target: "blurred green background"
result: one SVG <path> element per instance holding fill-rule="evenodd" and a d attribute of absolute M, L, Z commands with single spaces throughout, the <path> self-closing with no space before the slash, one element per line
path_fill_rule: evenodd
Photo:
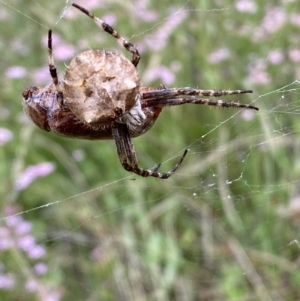
<path fill-rule="evenodd" d="M 146 134 L 133 140 L 141 167 L 150 168 L 162 161 L 161 171 L 168 171 L 186 148 L 190 150 L 183 164 L 169 180 L 139 177 L 124 170 L 119 162 L 114 141 L 88 141 L 67 139 L 38 129 L 23 114 L 21 93 L 27 86 L 45 86 L 52 82 L 48 71 L 47 30 L 53 28 L 54 56 L 60 79 L 72 57 L 87 48 L 111 49 L 131 57 L 114 39 L 105 33 L 91 20 L 64 1 L 13 1 L 0 1 L 0 88 L 1 92 L 0 109 L 0 185 L 1 207 L 0 230 L 0 300 L 41 300 L 45 301 L 68 300 L 179 300 L 300 300 L 300 270 L 299 219 L 300 213 L 299 106 L 300 48 L 300 3 L 296 1 L 257 0 L 219 1 L 146 1 L 76 1 L 110 24 L 139 48 L 142 56 L 138 69 L 144 86 L 197 87 L 203 89 L 253 89 L 255 94 L 222 98 L 252 104 L 261 108 L 258 112 L 190 105 L 166 108 L 153 128 Z"/>

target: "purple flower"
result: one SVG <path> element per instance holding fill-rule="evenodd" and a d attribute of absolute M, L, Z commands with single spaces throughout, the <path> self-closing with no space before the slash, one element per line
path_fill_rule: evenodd
<path fill-rule="evenodd" d="M 272 80 L 268 72 L 267 74 L 266 68 L 266 64 L 265 60 L 259 59 L 257 59 L 252 62 L 250 67 L 249 70 L 248 80 L 252 85 L 255 84 L 260 84 L 264 85 L 269 83 Z"/>
<path fill-rule="evenodd" d="M 47 265 L 43 263 L 37 263 L 34 267 L 34 269 L 36 273 L 36 274 L 41 275 L 45 274 L 46 272 L 47 274 L 48 269 Z"/>
<path fill-rule="evenodd" d="M 55 48 L 55 59 L 58 60 L 67 60 L 71 58 L 73 58 L 76 53 L 76 49 L 73 45 L 67 44 L 61 44 Z"/>
<path fill-rule="evenodd" d="M 23 220 L 21 216 L 10 216 L 6 218 L 6 224 L 10 227 L 15 227 L 19 225 Z"/>
<path fill-rule="evenodd" d="M 6 250 L 10 249 L 13 245 L 13 242 L 9 239 L 1 239 L 0 244 L 0 250 Z"/>
<path fill-rule="evenodd" d="M 17 225 L 15 229 L 16 234 L 21 235 L 23 235 L 31 231 L 32 227 L 32 224 L 31 223 L 26 221 L 23 221 Z"/>
<path fill-rule="evenodd" d="M 7 68 L 5 72 L 5 76 L 9 78 L 21 78 L 25 76 L 27 72 L 25 68 L 21 66 L 12 66 L 8 68 Z"/>
<path fill-rule="evenodd" d="M 299 27 L 300 27 L 300 14 L 298 13 L 292 13 L 290 14 L 290 18 L 289 18 L 291 23 Z"/>
<path fill-rule="evenodd" d="M 253 111 L 254 110 L 243 110 L 241 114 L 241 116 L 245 121 L 249 121 L 253 119 L 254 117 L 255 119 L 255 115 Z"/>
<path fill-rule="evenodd" d="M 13 133 L 9 130 L 5 128 L 0 128 L 0 146 L 5 144 L 11 140 L 12 140 L 13 136 Z"/>
<path fill-rule="evenodd" d="M 27 248 L 27 253 L 29 257 L 29 258 L 34 259 L 38 259 L 44 256 L 46 252 L 44 247 L 39 245 L 34 245 L 32 248 L 28 249 Z"/>
<path fill-rule="evenodd" d="M 36 242 L 35 238 L 31 235 L 28 235 L 21 237 L 17 239 L 17 245 L 22 249 L 25 251 L 27 251 L 31 250 L 36 246 Z"/>
<path fill-rule="evenodd" d="M 300 61 L 300 50 L 296 49 L 289 49 L 288 51 L 288 55 L 291 61 L 296 63 Z"/>
<path fill-rule="evenodd" d="M 56 167 L 54 163 L 50 162 L 46 162 L 35 165 L 32 165 L 27 167 L 17 178 L 16 183 L 15 181 L 15 186 L 17 190 L 22 190 L 28 187 L 36 178 L 40 177 L 44 177 L 51 173 L 55 170 Z"/>
<path fill-rule="evenodd" d="M 225 60 L 229 58 L 230 57 L 230 53 L 228 49 L 226 48 L 220 48 L 210 53 L 210 55 L 208 57 L 208 61 L 212 64 L 216 64 Z"/>
<path fill-rule="evenodd" d="M 51 77 L 49 71 L 49 67 L 47 66 L 46 66 L 36 69 L 32 72 L 33 76 L 33 81 L 38 85 L 43 85 L 51 83 Z"/>
<path fill-rule="evenodd" d="M 144 80 L 147 82 L 152 82 L 156 80 L 158 80 L 162 82 L 162 84 L 170 85 L 171 84 L 175 81 L 175 76 L 173 72 L 169 69 L 167 67 L 161 66 L 156 67 L 151 69 L 148 69 L 144 74 Z"/>
<path fill-rule="evenodd" d="M 41 300 L 44 301 L 59 301 L 61 298 L 62 293 L 59 291 L 53 292 L 53 289 L 50 294 L 49 292 L 46 296 L 43 296 L 45 297 Z"/>
<path fill-rule="evenodd" d="M 187 12 L 182 10 L 172 13 L 170 17 L 166 19 L 166 21 L 162 26 L 161 25 L 157 31 L 149 35 L 145 36 L 144 40 L 143 42 L 139 44 L 139 50 L 142 54 L 146 49 L 149 49 L 153 51 L 159 51 L 163 49 L 166 45 L 170 36 L 174 31 L 178 25 L 182 23 L 183 21 L 187 16 Z"/>
<path fill-rule="evenodd" d="M 52 39 L 54 56 L 54 60 L 66 60 L 72 58 L 73 58 L 76 53 L 76 49 L 73 45 L 63 42 L 61 38 L 58 34 L 54 32 L 52 35 Z M 47 49 L 48 45 L 48 36 L 45 36 L 42 41 L 42 47 L 46 49 Z"/>
<path fill-rule="evenodd" d="M 235 4 L 236 9 L 240 12 L 247 13 L 255 13 L 257 11 L 257 7 L 256 3 L 252 0 L 237 0 Z"/>
<path fill-rule="evenodd" d="M 107 14 L 105 15 L 100 18 L 104 20 L 103 21 L 112 26 L 115 25 L 116 21 L 116 16 L 113 14 Z"/>
<path fill-rule="evenodd" d="M 283 61 L 284 57 L 284 56 L 281 50 L 277 49 L 274 49 L 269 52 L 268 58 L 269 62 L 273 65 L 277 65 L 281 63 Z"/>
<path fill-rule="evenodd" d="M 153 22 L 157 20 L 158 18 L 158 13 L 147 8 L 148 4 L 148 1 L 142 0 L 137 0 L 132 8 L 131 13 L 130 15 L 134 16 L 136 18 L 140 19 L 145 22 Z"/>
<path fill-rule="evenodd" d="M 269 34 L 271 34 L 281 29 L 286 21 L 287 19 L 285 11 L 280 7 L 268 7 L 267 12 L 264 18 L 259 26 L 254 30 L 254 34 L 253 39 L 256 43 L 262 40 Z"/>
<path fill-rule="evenodd" d="M 10 290 L 14 287 L 15 283 L 15 280 L 14 275 L 10 274 L 0 274 L 0 289 L 9 290 Z"/>
<path fill-rule="evenodd" d="M 31 279 L 25 283 L 25 289 L 30 292 L 34 292 L 36 291 L 38 287 L 38 284 L 35 280 Z"/>

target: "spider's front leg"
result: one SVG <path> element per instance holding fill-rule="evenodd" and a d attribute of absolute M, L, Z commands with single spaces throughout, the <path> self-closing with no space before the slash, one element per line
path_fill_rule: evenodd
<path fill-rule="evenodd" d="M 158 164 L 153 170 L 147 169 L 143 169 L 139 168 L 135 150 L 130 137 L 129 131 L 126 124 L 115 123 L 113 130 L 113 136 L 115 140 L 116 145 L 119 158 L 121 163 L 125 170 L 132 172 L 144 177 L 148 177 L 150 176 L 165 179 L 169 178 L 177 169 L 181 165 L 187 153 L 186 149 L 177 164 L 168 172 L 166 173 L 157 172 L 161 165 L 162 164 Z"/>

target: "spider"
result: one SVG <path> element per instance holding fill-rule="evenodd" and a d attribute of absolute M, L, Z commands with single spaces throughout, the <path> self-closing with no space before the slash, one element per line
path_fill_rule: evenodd
<path fill-rule="evenodd" d="M 100 139 L 114 139 L 120 161 L 124 169 L 144 177 L 150 176 L 165 179 L 169 178 L 178 168 L 184 160 L 188 150 L 186 149 L 177 163 L 171 170 L 165 173 L 159 171 L 160 163 L 153 169 L 143 169 L 139 167 L 135 149 L 130 139 L 146 133 L 153 125 L 164 107 L 180 105 L 188 103 L 224 107 L 234 107 L 258 110 L 255 106 L 220 100 L 213 100 L 201 97 L 217 97 L 225 95 L 252 93 L 252 90 L 204 90 L 187 87 L 181 88 L 168 88 L 162 85 L 156 88 L 152 87 L 141 87 L 137 69 L 140 58 L 139 50 L 124 38 L 109 25 L 84 8 L 72 2 L 73 6 L 94 20 L 96 24 L 113 37 L 128 51 L 132 54 L 131 61 L 119 54 L 104 50 L 88 50 L 80 53 L 73 58 L 68 66 L 63 80 L 59 80 L 54 62 L 52 46 L 52 30 L 48 31 L 49 70 L 53 83 L 44 88 L 36 87 L 29 87 L 22 93 L 24 110 L 29 117 L 37 126 L 46 131 L 55 133 L 66 137 L 93 140 Z"/>

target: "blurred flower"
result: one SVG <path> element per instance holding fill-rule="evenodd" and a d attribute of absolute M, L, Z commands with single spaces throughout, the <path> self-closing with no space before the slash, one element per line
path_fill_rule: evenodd
<path fill-rule="evenodd" d="M 154 51 L 159 51 L 165 47 L 167 43 L 170 36 L 179 24 L 181 24 L 183 21 L 187 16 L 187 12 L 182 10 L 178 10 L 178 11 L 171 13 L 171 15 L 167 18 L 165 23 L 163 25 L 159 26 L 159 29 L 151 34 L 147 35 L 144 36 L 144 39 L 142 43 L 139 43 L 139 50 L 141 53 L 145 51 L 147 49 Z"/>
<path fill-rule="evenodd" d="M 59 60 L 57 61 L 63 60 L 67 60 L 74 57 L 76 53 L 76 48 L 72 45 L 64 42 L 58 34 L 53 32 L 52 34 L 52 38 L 53 52 L 54 60 Z M 42 40 L 42 47 L 45 48 L 45 52 L 48 47 L 48 36 L 44 36 Z"/>
<path fill-rule="evenodd" d="M 252 0 L 237 0 L 235 4 L 236 9 L 240 12 L 249 13 L 255 13 L 257 11 L 257 7 L 256 3 Z"/>
<path fill-rule="evenodd" d="M 35 280 L 31 279 L 25 283 L 25 289 L 30 292 L 34 292 L 36 291 L 38 287 L 38 284 Z"/>
<path fill-rule="evenodd" d="M 170 64 L 170 68 L 168 68 L 164 66 L 157 66 L 146 70 L 143 75 L 143 79 L 145 82 L 150 83 L 156 80 L 160 81 L 162 84 L 169 85 L 173 84 L 176 78 L 175 75 L 177 72 L 181 70 L 181 63 L 178 61 L 174 61 Z"/>
<path fill-rule="evenodd" d="M 2 227 L 0 227 L 0 250 L 6 250 L 10 248 L 14 245 L 14 243 L 11 237 L 11 234 L 8 228 Z"/>
<path fill-rule="evenodd" d="M 23 220 L 21 216 L 8 216 L 6 219 L 6 224 L 10 227 L 15 227 Z"/>
<path fill-rule="evenodd" d="M 25 68 L 21 66 L 12 66 L 8 68 L 7 68 L 5 72 L 5 76 L 9 78 L 21 78 L 25 76 L 27 72 Z"/>
<path fill-rule="evenodd" d="M 35 238 L 31 235 L 25 235 L 27 236 L 23 236 L 19 238 L 18 237 L 17 243 L 18 247 L 19 247 L 25 251 L 27 251 L 35 247 L 36 243 Z"/>
<path fill-rule="evenodd" d="M 32 259 L 38 259 L 44 256 L 46 252 L 45 248 L 43 246 L 39 245 L 33 245 L 35 246 L 27 250 L 28 257 Z"/>
<path fill-rule="evenodd" d="M 268 61 L 273 65 L 277 65 L 281 63 L 283 61 L 284 57 L 284 56 L 281 50 L 277 49 L 273 50 L 272 49 L 269 53 L 268 57 Z"/>
<path fill-rule="evenodd" d="M 14 215 L 18 212 L 15 206 L 6 206 L 3 210 L 3 216 L 7 216 L 3 219 L 6 223 L 6 226 L 0 226 L 0 254 L 11 248 L 21 248 L 25 256 L 27 255 L 28 259 L 34 260 L 40 258 L 45 255 L 46 250 L 43 246 L 36 243 L 36 239 L 30 232 L 32 228 L 32 224 L 24 219 L 21 215 Z M 37 277 L 40 275 L 45 275 L 48 271 L 48 266 L 43 262 L 32 262 L 33 268 L 36 275 L 35 279 L 30 278 L 23 284 L 19 283 L 22 281 L 19 275 L 20 271 L 19 270 L 15 273 L 4 273 L 6 266 L 5 267 L 6 262 L 4 260 L 0 265 L 0 290 L 12 290 L 18 281 L 18 286 L 23 285 L 28 292 L 34 292 L 38 291 L 43 294 L 39 300 L 44 301 L 59 301 L 62 295 L 62 291 L 58 289 L 49 288 L 48 285 L 43 283 L 44 282 Z"/>
<path fill-rule="evenodd" d="M 95 8 L 99 8 L 101 4 L 99 0 L 91 0 L 87 1 L 83 0 L 76 1 L 77 4 L 84 6 L 84 8 L 90 10 Z"/>
<path fill-rule="evenodd" d="M 162 81 L 160 82 L 163 84 L 169 85 L 172 84 L 175 80 L 175 76 L 173 72 L 171 70 L 164 66 L 159 66 L 151 69 L 150 67 L 144 74 L 143 77 L 146 82 L 152 82 L 156 80 Z"/>
<path fill-rule="evenodd" d="M 253 110 L 243 110 L 241 114 L 241 116 L 245 121 L 249 121 L 252 120 L 256 116 Z"/>
<path fill-rule="evenodd" d="M 60 60 L 66 60 L 70 59 L 74 57 L 76 53 L 76 49 L 73 45 L 67 44 L 62 44 L 57 46 L 56 45 L 55 50 L 54 59 L 59 61 Z"/>
<path fill-rule="evenodd" d="M 15 232 L 19 235 L 23 235 L 31 231 L 32 227 L 32 224 L 26 221 L 22 220 L 15 228 Z"/>
<path fill-rule="evenodd" d="M 148 8 L 149 2 L 150 1 L 141 0 L 137 0 L 132 7 L 131 14 L 129 14 L 133 16 L 136 18 L 140 19 L 145 22 L 151 22 L 156 21 L 158 17 L 158 13 Z"/>
<path fill-rule="evenodd" d="M 259 84 L 264 85 L 270 83 L 271 79 L 271 78 L 268 72 L 267 74 L 266 67 L 266 61 L 261 59 L 257 59 L 252 62 L 249 68 L 248 80 L 252 85 L 255 84 Z"/>
<path fill-rule="evenodd" d="M 22 190 L 28 187 L 36 178 L 40 177 L 44 177 L 51 173 L 55 170 L 56 167 L 54 163 L 50 162 L 45 162 L 36 165 L 32 165 L 27 167 L 17 178 L 15 184 L 15 188 L 18 190 Z"/>
<path fill-rule="evenodd" d="M 34 269 L 36 273 L 36 274 L 41 275 L 45 274 L 46 272 L 47 274 L 48 269 L 47 265 L 44 263 L 37 263 L 34 267 Z"/>
<path fill-rule="evenodd" d="M 33 76 L 33 80 L 36 85 L 43 85 L 50 84 L 51 82 L 51 77 L 49 71 L 49 67 L 47 66 L 43 66 L 43 67 L 36 69 L 33 71 L 32 72 Z"/>
<path fill-rule="evenodd" d="M 9 130 L 5 128 L 1 128 L 0 126 L 0 146 L 5 144 L 10 141 L 13 137 L 13 133 Z"/>
<path fill-rule="evenodd" d="M 220 48 L 216 50 L 209 54 L 208 59 L 208 61 L 212 64 L 216 64 L 229 58 L 230 57 L 230 53 L 228 49 L 226 48 Z"/>
<path fill-rule="evenodd" d="M 115 25 L 116 21 L 116 16 L 113 14 L 107 14 L 105 15 L 100 18 L 104 20 L 103 21 L 112 26 Z"/>
<path fill-rule="evenodd" d="M 299 62 L 300 60 L 300 50 L 296 49 L 289 49 L 288 51 L 288 55 L 291 61 L 297 63 L 295 62 Z"/>
<path fill-rule="evenodd" d="M 14 275 L 10 274 L 0 274 L 0 289 L 9 290 L 10 290 L 14 287 L 15 283 L 15 280 Z"/>
<path fill-rule="evenodd" d="M 299 27 L 300 27 L 300 13 L 291 13 L 289 19 L 291 23 Z"/>
<path fill-rule="evenodd" d="M 50 293 L 50 291 L 43 297 L 42 301 L 57 301 L 61 300 L 62 292 L 58 290 L 57 291 L 53 291 L 53 288 Z"/>
<path fill-rule="evenodd" d="M 281 29 L 285 22 L 286 22 L 287 18 L 286 14 L 282 7 L 268 7 L 267 10 L 266 14 L 264 18 L 254 31 L 253 40 L 256 42 L 263 40 L 266 36 L 267 35 L 275 32 Z"/>

